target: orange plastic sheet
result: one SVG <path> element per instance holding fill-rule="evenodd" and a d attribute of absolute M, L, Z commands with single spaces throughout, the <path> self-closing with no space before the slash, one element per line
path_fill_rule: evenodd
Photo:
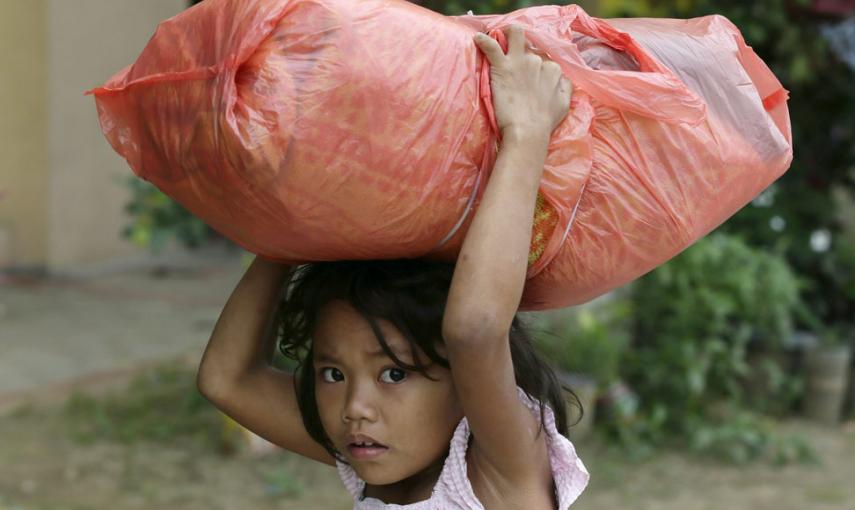
<path fill-rule="evenodd" d="M 94 93 L 103 133 L 135 172 L 247 250 L 283 262 L 414 257 L 454 260 L 482 195 L 496 157 L 498 133 L 493 113 L 488 63 L 471 38 L 476 31 L 486 32 L 508 48 L 501 29 L 512 22 L 523 25 L 533 50 L 558 63 L 575 85 L 569 115 L 553 132 L 540 191 L 535 231 L 522 309 L 549 309 L 585 302 L 638 277 L 670 259 L 726 220 L 787 170 L 793 157 L 786 91 L 726 18 L 715 16 L 690 19 L 594 19 L 576 5 L 528 7 L 505 15 L 447 17 L 402 0 L 207 0 L 160 24 L 136 62 L 88 93 Z"/>

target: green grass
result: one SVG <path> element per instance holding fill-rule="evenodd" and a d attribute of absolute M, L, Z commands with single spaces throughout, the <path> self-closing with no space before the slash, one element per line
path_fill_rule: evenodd
<path fill-rule="evenodd" d="M 302 497 L 306 491 L 304 485 L 297 480 L 295 478 L 290 464 L 277 463 L 266 466 L 260 466 L 258 470 L 265 484 L 265 493 L 272 498 L 277 498 L 281 497 L 288 498 Z"/>
<path fill-rule="evenodd" d="M 81 445 L 100 440 L 108 440 L 128 444 L 144 441 L 192 443 L 202 448 L 218 448 L 221 444 L 222 421 L 218 410 L 209 403 L 197 390 L 194 371 L 175 363 L 171 363 L 151 370 L 135 378 L 125 390 L 97 398 L 77 392 L 72 395 L 63 407 L 63 412 L 68 421 L 70 436 Z"/>
<path fill-rule="evenodd" d="M 177 449 L 232 454 L 244 446 L 239 430 L 232 424 L 228 424 L 224 416 L 197 391 L 195 371 L 176 362 L 165 364 L 150 370 L 137 377 L 124 389 L 97 397 L 75 392 L 60 409 L 69 437 L 78 445 L 88 445 L 98 442 L 116 442 L 125 446 L 128 454 L 147 442 L 173 446 Z M 274 499 L 283 498 L 288 499 L 302 497 L 306 486 L 294 475 L 294 457 L 286 454 L 253 459 L 249 469 L 256 473 L 266 496 Z M 151 476 L 142 473 L 137 473 L 132 470 L 124 475 L 134 487 Z M 246 462 L 238 459 L 230 459 L 236 462 Z"/>

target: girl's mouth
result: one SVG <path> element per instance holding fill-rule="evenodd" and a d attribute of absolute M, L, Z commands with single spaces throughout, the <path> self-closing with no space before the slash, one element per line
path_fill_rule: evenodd
<path fill-rule="evenodd" d="M 369 446 L 361 446 L 352 443 L 347 446 L 348 451 L 350 452 L 351 456 L 357 459 L 367 459 L 374 458 L 384 453 L 388 450 L 388 447 L 377 444 Z"/>

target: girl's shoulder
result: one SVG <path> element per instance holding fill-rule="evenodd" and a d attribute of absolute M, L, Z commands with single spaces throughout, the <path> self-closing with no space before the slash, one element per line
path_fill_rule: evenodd
<path fill-rule="evenodd" d="M 576 453 L 576 449 L 572 442 L 558 432 L 553 411 L 546 403 L 542 404 L 528 395 L 522 388 L 517 387 L 517 394 L 520 401 L 532 414 L 532 418 L 541 426 L 554 487 L 556 500 L 560 509 L 564 509 L 570 506 L 579 496 L 588 484 L 589 475 L 587 469 L 582 461 Z M 462 452 L 465 460 L 468 448 L 471 444 L 468 424 L 465 417 L 458 428 L 463 430 L 460 439 L 456 434 L 452 441 L 451 450 L 457 449 Z M 470 477 L 478 476 L 469 469 L 464 460 L 457 468 L 452 471 L 456 476 L 464 480 L 469 493 L 473 493 Z M 454 441 L 459 439 L 464 440 L 456 446 Z M 484 508 L 482 506 L 472 508 Z"/>

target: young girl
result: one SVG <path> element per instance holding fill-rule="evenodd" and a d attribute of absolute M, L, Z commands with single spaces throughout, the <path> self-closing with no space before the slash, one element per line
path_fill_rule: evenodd
<path fill-rule="evenodd" d="M 197 385 L 206 398 L 251 431 L 288 450 L 336 467 L 357 508 L 459 509 L 566 509 L 587 485 L 588 474 L 569 440 L 561 388 L 549 366 L 538 356 L 516 317 L 525 279 L 535 203 L 551 133 L 569 111 L 571 85 L 555 64 L 526 51 L 523 28 L 513 24 L 508 30 L 508 54 L 491 38 L 479 33 L 474 41 L 490 62 L 494 108 L 502 139 L 494 169 L 455 265 L 417 260 L 316 263 L 295 270 L 257 256 L 224 307 L 200 364 Z M 281 351 L 300 362 L 294 375 L 270 367 L 271 337 L 281 336 Z M 275 315 L 273 309 L 287 283 L 289 288 Z"/>

